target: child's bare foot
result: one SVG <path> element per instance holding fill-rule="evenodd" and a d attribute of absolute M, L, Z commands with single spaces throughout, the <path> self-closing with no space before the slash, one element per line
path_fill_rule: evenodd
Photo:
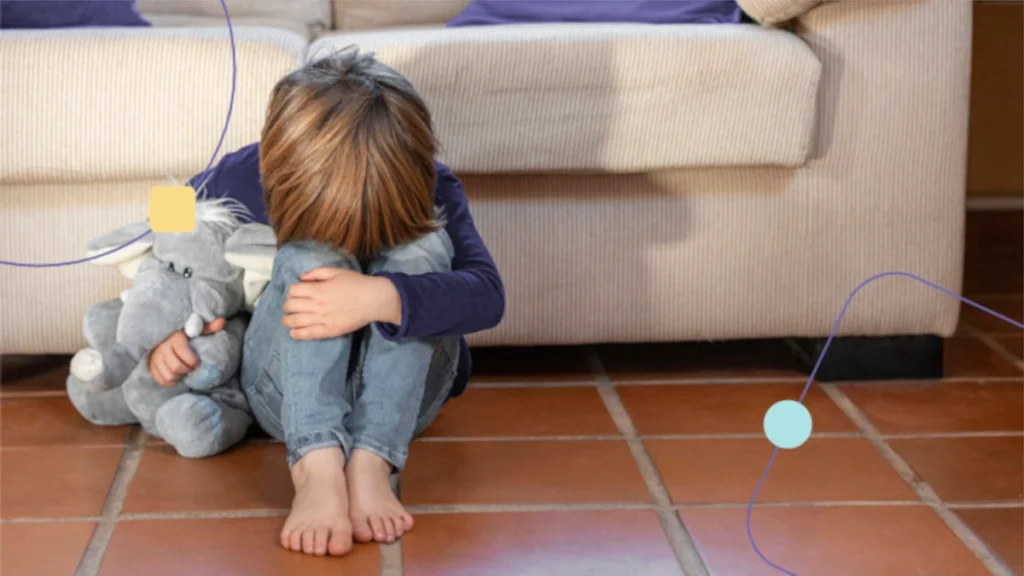
<path fill-rule="evenodd" d="M 354 448 L 346 470 L 350 500 L 349 507 L 355 540 L 359 542 L 392 542 L 413 528 L 413 518 L 398 501 L 391 488 L 390 479 L 392 465 L 372 452 Z"/>
<path fill-rule="evenodd" d="M 345 463 L 344 453 L 338 448 L 324 448 L 311 451 L 293 465 L 291 473 L 296 492 L 292 507 L 280 536 L 282 546 L 297 552 L 321 556 L 327 554 L 339 556 L 349 552 L 353 545 L 351 523 L 348 516 L 348 505 L 344 467 Z"/>

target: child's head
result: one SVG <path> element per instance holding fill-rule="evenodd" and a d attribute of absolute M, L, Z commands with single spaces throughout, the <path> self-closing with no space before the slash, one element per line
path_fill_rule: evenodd
<path fill-rule="evenodd" d="M 307 64 L 279 81 L 273 90 L 260 145 L 260 170 L 267 212 L 280 244 L 297 240 L 313 240 L 339 248 L 357 257 L 368 257 L 423 236 L 436 228 L 433 197 L 436 176 L 433 162 L 436 148 L 429 111 L 410 83 L 396 71 L 376 61 L 372 56 L 350 48 Z"/>

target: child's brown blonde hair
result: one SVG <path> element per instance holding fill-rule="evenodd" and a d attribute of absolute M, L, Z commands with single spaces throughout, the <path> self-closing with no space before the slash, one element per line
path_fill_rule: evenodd
<path fill-rule="evenodd" d="M 437 229 L 433 202 L 436 173 L 433 162 L 437 147 L 428 109 L 411 84 L 396 71 L 376 61 L 372 54 L 361 54 L 353 46 L 331 55 L 309 63 L 280 80 L 273 90 L 260 143 L 260 169 L 266 208 L 279 245 L 296 240 L 311 240 L 332 246 L 360 258 L 372 257 L 389 248 L 409 242 Z"/>

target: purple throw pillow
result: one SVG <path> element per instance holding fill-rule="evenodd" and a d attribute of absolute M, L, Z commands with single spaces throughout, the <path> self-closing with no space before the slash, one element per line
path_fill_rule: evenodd
<path fill-rule="evenodd" d="M 138 13 L 134 0 L 0 0 L 0 29 L 33 29 L 91 27 L 117 27 L 152 26 Z"/>
<path fill-rule="evenodd" d="M 661 24 L 691 24 L 740 23 L 742 16 L 741 9 L 735 0 L 524 0 L 474 0 L 464 11 L 447 23 L 448 27 L 474 26 L 525 23 L 580 22 L 597 22 L 606 23 L 619 22 Z"/>

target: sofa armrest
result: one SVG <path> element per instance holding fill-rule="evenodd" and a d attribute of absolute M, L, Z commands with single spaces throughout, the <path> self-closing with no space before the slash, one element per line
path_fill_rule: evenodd
<path fill-rule="evenodd" d="M 911 272 L 955 292 L 962 286 L 968 122 L 970 96 L 972 3 L 945 0 L 827 1 L 793 21 L 793 30 L 821 60 L 823 74 L 819 85 L 817 131 L 812 158 L 796 182 L 833 218 L 822 218 L 810 235 L 836 259 L 856 263 L 826 279 L 834 285 L 854 287 L 872 274 L 893 270 Z M 842 322 L 851 333 L 880 333 L 882 323 L 903 333 L 950 335 L 955 330 L 960 304 L 956 299 L 906 279 L 887 279 L 865 289 Z M 830 227 L 840 230 L 862 229 L 855 243 L 838 233 L 829 240 Z M 834 306 L 838 309 L 848 294 L 836 292 Z"/>
<path fill-rule="evenodd" d="M 972 18 L 971 3 L 942 0 L 882 0 L 876 1 L 826 2 L 796 18 L 792 29 L 817 55 L 823 66 L 818 113 L 817 157 L 825 164 L 858 162 L 847 166 L 843 172 L 884 166 L 906 183 L 913 174 L 926 175 L 942 188 L 956 183 L 963 193 L 970 89 Z"/>
<path fill-rule="evenodd" d="M 748 15 L 761 24 L 775 25 L 803 15 L 822 2 L 824 0 L 738 0 L 739 5 Z"/>

